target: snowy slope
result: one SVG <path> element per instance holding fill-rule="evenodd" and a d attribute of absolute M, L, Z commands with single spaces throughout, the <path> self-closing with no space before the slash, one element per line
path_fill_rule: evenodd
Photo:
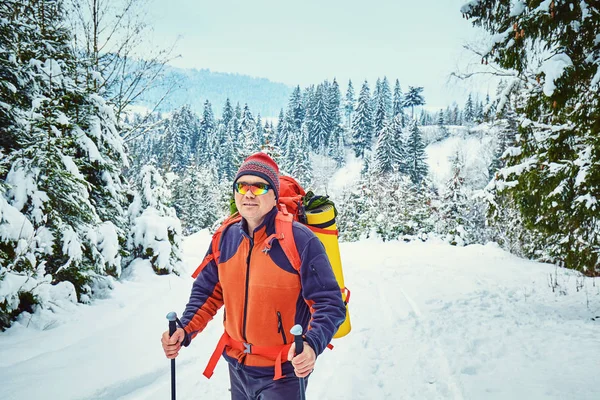
<path fill-rule="evenodd" d="M 600 357 L 600 316 L 600 288 L 600 282 L 581 278 L 571 271 L 556 270 L 554 266 L 518 259 L 493 245 L 454 247 L 436 241 L 407 243 L 370 241 L 341 244 L 346 283 L 352 291 L 350 307 L 353 330 L 347 337 L 334 340 L 335 349 L 322 355 L 309 382 L 308 399 L 600 399 L 600 389 L 594 377 Z M 110 298 L 94 302 L 92 306 L 74 305 L 70 312 L 57 315 L 58 323 L 41 330 L 43 320 L 22 320 L 0 336 L 0 398 L 5 400 L 48 399 L 98 399 L 157 400 L 170 398 L 170 366 L 160 347 L 160 335 L 167 327 L 165 316 L 171 310 L 182 312 L 193 280 L 188 276 L 156 276 L 139 264 L 127 281 L 116 283 Z M 177 359 L 178 399 L 223 399 L 229 397 L 226 363 L 220 362 L 211 381 L 200 375 L 222 329 L 218 317 Z M 188 238 L 185 243 L 186 263 L 190 273 L 200 260 L 209 242 L 209 235 L 204 231 Z M 561 286 L 554 293 L 547 284 L 551 275 Z"/>

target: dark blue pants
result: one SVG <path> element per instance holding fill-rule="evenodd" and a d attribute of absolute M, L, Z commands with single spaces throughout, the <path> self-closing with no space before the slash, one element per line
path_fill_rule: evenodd
<path fill-rule="evenodd" d="M 292 373 L 278 380 L 273 380 L 273 375 L 257 374 L 240 365 L 236 366 L 228 363 L 230 376 L 231 390 L 231 396 L 232 400 L 289 400 L 300 399 L 300 380 Z M 306 386 L 308 382 L 308 376 L 303 380 Z"/>

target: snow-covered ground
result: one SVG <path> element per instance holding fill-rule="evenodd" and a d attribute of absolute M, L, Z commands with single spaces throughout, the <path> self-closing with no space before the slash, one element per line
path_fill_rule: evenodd
<path fill-rule="evenodd" d="M 355 243 L 343 243 L 341 247 L 346 283 L 352 291 L 350 307 L 353 330 L 347 337 L 334 340 L 335 349 L 322 354 L 309 381 L 307 399 L 600 399 L 600 387 L 596 378 L 600 357 L 600 281 L 580 278 L 574 271 L 557 270 L 554 266 L 518 259 L 494 245 L 455 247 L 436 241 L 404 243 L 369 240 Z M 117 283 L 109 298 L 96 301 L 91 306 L 75 305 L 68 311 L 57 310 L 54 324 L 47 315 L 24 318 L 0 336 L 0 398 L 4 400 L 56 399 L 153 400 L 170 399 L 170 364 L 163 354 L 160 343 L 161 333 L 167 329 L 166 312 L 183 310 L 192 281 L 189 275 L 200 260 L 209 242 L 208 232 L 203 231 L 186 239 L 184 250 L 188 272 L 185 276 L 155 276 L 148 267 L 139 264 L 127 280 Z M 226 362 L 221 361 L 212 379 L 203 378 L 202 372 L 222 330 L 218 315 L 205 331 L 177 358 L 177 387 L 179 399 L 224 399 L 229 397 Z M 550 280 L 559 285 L 554 292 L 549 287 Z"/>

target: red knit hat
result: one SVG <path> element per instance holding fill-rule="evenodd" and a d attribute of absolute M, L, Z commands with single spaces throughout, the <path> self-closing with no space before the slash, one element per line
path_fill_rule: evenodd
<path fill-rule="evenodd" d="M 260 177 L 264 179 L 273 187 L 276 199 L 277 197 L 278 199 L 280 186 L 279 175 L 279 168 L 275 161 L 267 154 L 263 152 L 258 152 L 246 158 L 240 167 L 234 179 L 234 185 L 241 175 L 251 175 Z"/>

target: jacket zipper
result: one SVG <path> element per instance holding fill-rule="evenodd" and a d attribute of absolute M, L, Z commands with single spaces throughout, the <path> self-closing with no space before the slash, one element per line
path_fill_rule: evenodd
<path fill-rule="evenodd" d="M 315 265 L 311 265 L 310 267 L 313 272 L 315 276 L 315 278 L 318 284 L 323 288 L 325 288 L 325 284 L 324 286 L 315 267 L 313 266 Z"/>
<path fill-rule="evenodd" d="M 246 281 L 245 286 L 245 299 L 244 308 L 243 325 L 242 336 L 245 342 L 247 342 L 246 334 L 247 318 L 247 312 L 249 292 L 249 280 L 250 264 L 250 260 L 253 248 L 253 240 L 249 238 L 250 242 L 250 246 L 249 253 L 247 259 Z"/>
<path fill-rule="evenodd" d="M 283 344 L 287 344 L 287 340 L 284 328 L 283 327 L 281 312 L 277 311 L 278 325 L 278 333 L 281 333 L 283 341 Z"/>

